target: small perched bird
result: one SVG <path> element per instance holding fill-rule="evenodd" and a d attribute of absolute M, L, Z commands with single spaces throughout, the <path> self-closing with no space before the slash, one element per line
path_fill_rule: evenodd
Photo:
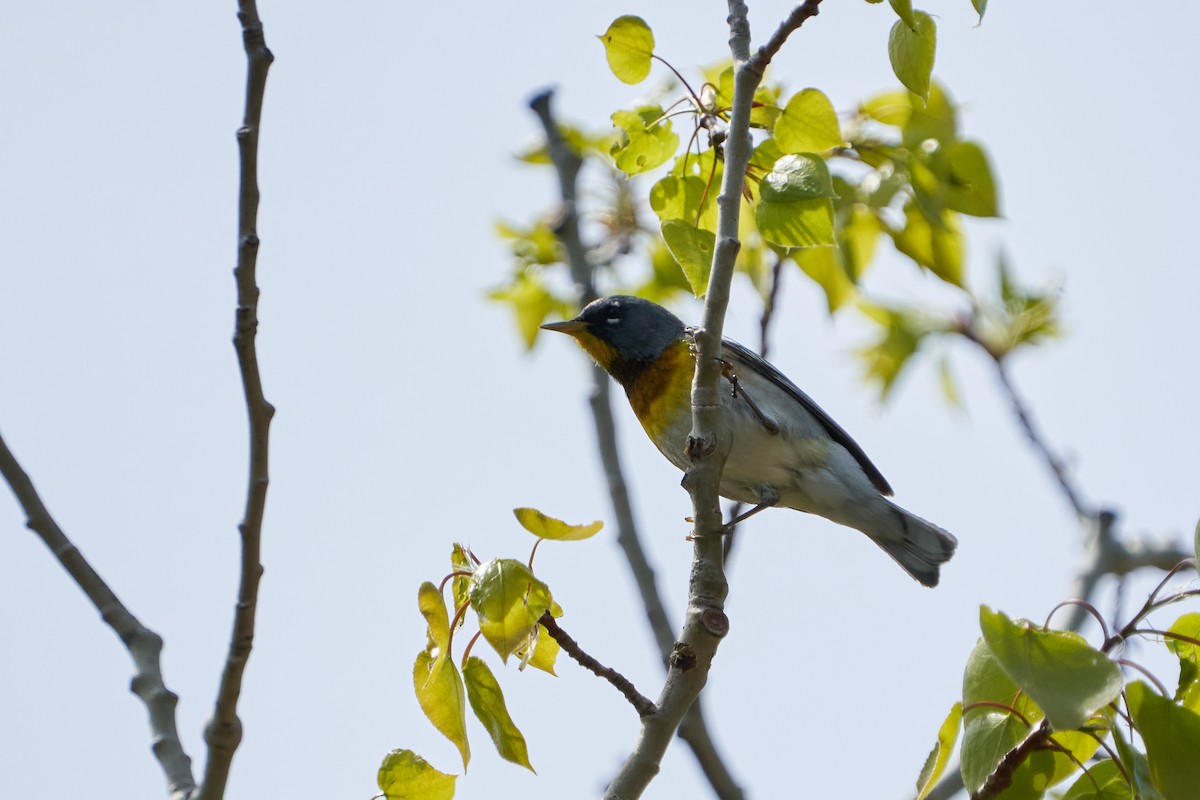
<path fill-rule="evenodd" d="M 940 565 L 951 559 L 958 542 L 953 535 L 890 502 L 891 486 L 851 437 L 802 391 L 772 365 L 736 342 L 726 339 L 722 343 L 723 389 L 721 393 L 725 423 L 731 446 L 720 484 L 721 496 L 756 507 L 750 512 L 777 505 L 818 515 L 864 532 L 917 581 L 930 587 L 937 585 Z M 570 334 L 605 371 L 623 386 L 633 410 L 652 441 L 671 462 L 685 472 L 690 464 L 684 448 L 692 425 L 690 394 L 695 364 L 694 330 L 661 306 L 634 296 L 609 296 L 590 303 L 575 319 L 542 325 L 543 329 Z"/>

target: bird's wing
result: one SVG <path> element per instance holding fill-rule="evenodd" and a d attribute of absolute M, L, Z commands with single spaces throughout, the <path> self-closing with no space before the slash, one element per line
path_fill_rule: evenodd
<path fill-rule="evenodd" d="M 791 397 L 816 419 L 834 441 L 843 446 L 856 460 L 877 490 L 885 496 L 891 496 L 893 491 L 888 482 L 850 435 L 842 428 L 807 395 L 776 368 L 749 349 L 729 339 L 723 339 L 723 357 L 734 364 L 741 363 L 751 370 L 760 374 Z"/>

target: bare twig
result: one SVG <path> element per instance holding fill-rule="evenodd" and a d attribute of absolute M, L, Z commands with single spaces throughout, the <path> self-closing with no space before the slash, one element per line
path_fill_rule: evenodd
<path fill-rule="evenodd" d="M 641 544 L 619 455 L 608 376 L 600 367 L 593 363 L 590 402 L 599 451 L 617 523 L 617 540 L 631 569 L 652 632 L 666 667 L 674 647 L 674 629 L 658 589 L 654 570 Z M 592 279 L 593 271 L 578 227 L 577 178 L 583 161 L 563 140 L 551 108 L 553 92 L 549 90 L 536 94 L 529 103 L 543 125 L 550 157 L 558 175 L 563 206 L 555 232 L 566 250 L 568 266 L 582 305 L 598 297 Z M 701 705 L 697 702 L 689 712 L 678 732 L 689 746 L 718 797 L 722 800 L 740 800 L 744 795 L 715 746 L 703 717 Z"/>
<path fill-rule="evenodd" d="M 136 667 L 130 689 L 144 702 L 148 712 L 152 738 L 152 750 L 166 775 L 170 800 L 188 800 L 195 788 L 190 759 L 183 749 L 177 730 L 175 714 L 178 696 L 166 688 L 162 677 L 160 656 L 163 644 L 162 638 L 135 618 L 60 528 L 47 509 L 29 477 L 19 464 L 5 442 L 0 436 L 0 472 L 14 493 L 26 516 L 26 526 L 38 535 L 100 613 L 102 619 L 119 637 L 129 652 Z"/>
<path fill-rule="evenodd" d="M 267 73 L 274 57 L 267 48 L 255 0 L 239 0 L 239 14 L 248 66 L 244 120 L 237 132 L 240 164 L 237 266 L 234 271 L 237 289 L 237 307 L 234 339 L 249 420 L 249 473 L 245 513 L 239 528 L 241 540 L 241 570 L 231 641 L 220 681 L 213 714 L 205 730 L 208 758 L 200 792 L 200 800 L 219 800 L 223 798 L 233 755 L 241 741 L 242 727 L 236 711 L 244 673 L 253 644 L 259 582 L 263 570 L 260 559 L 261 533 L 269 478 L 268 469 L 269 426 L 275 409 L 264 397 L 255 344 L 259 293 L 256 278 L 256 266 L 259 243 L 256 228 L 259 200 L 257 161 L 260 125 Z"/>
<path fill-rule="evenodd" d="M 655 712 L 655 706 L 653 701 L 641 694 L 628 678 L 613 668 L 604 665 L 581 648 L 576 641 L 564 631 L 547 611 L 539 621 L 549 634 L 570 657 L 582 666 L 610 683 L 632 704 L 641 717 Z"/>

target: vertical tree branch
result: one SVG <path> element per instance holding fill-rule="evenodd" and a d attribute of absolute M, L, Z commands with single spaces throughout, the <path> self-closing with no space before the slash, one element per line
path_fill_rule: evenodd
<path fill-rule="evenodd" d="M 264 398 L 255 344 L 259 293 L 256 278 L 256 265 L 259 243 L 256 228 L 259 194 L 257 176 L 257 159 L 260 125 L 267 73 L 274 56 L 267 48 L 255 0 L 239 0 L 239 17 L 248 64 L 244 119 L 237 133 L 240 161 L 237 265 L 234 270 L 237 292 L 234 344 L 243 385 L 249 421 L 249 474 L 245 512 L 239 527 L 241 542 L 241 571 L 231 639 L 212 716 L 205 730 L 208 758 L 200 792 L 202 800 L 223 799 L 231 762 L 243 734 L 237 711 L 243 676 L 253 643 L 259 581 L 263 570 L 260 559 L 260 541 L 268 484 L 269 427 L 275 408 Z"/>
<path fill-rule="evenodd" d="M 175 713 L 178 697 L 166 688 L 162 675 L 160 658 L 163 642 L 160 636 L 140 623 L 125 606 L 60 528 L 44 504 L 27 473 L 22 468 L 0 436 L 0 472 L 14 493 L 26 516 L 26 526 L 38 535 L 100 613 L 102 619 L 120 638 L 134 661 L 135 671 L 130 690 L 141 699 L 148 711 L 152 738 L 152 751 L 159 762 L 167 779 L 169 797 L 173 800 L 187 800 L 195 788 L 190 759 L 184 751 L 178 734 Z"/>
<path fill-rule="evenodd" d="M 619 457 L 608 376 L 598 365 L 591 364 L 592 386 L 590 400 L 598 447 L 617 523 L 617 539 L 629 565 L 645 609 L 648 623 L 666 666 L 674 646 L 673 627 L 657 586 L 655 573 L 642 547 Z M 529 104 L 543 126 L 549 154 L 559 179 L 562 211 L 555 231 L 566 252 L 568 267 L 583 306 L 597 298 L 593 274 L 578 226 L 577 179 L 583 160 L 564 142 L 551 109 L 553 90 L 546 90 L 532 97 Z M 744 795 L 715 746 L 702 714 L 701 705 L 695 704 L 679 729 L 679 735 L 687 742 L 714 791 L 721 800 L 740 800 Z"/>
<path fill-rule="evenodd" d="M 730 47 L 734 63 L 734 88 L 721 190 L 717 200 L 718 217 L 715 249 L 701 328 L 696 333 L 697 361 L 692 390 L 693 425 L 686 448 L 693 465 L 685 475 L 685 485 L 692 499 L 695 524 L 693 564 L 689 588 L 689 603 L 682 631 L 674 651 L 656 713 L 643 718 L 639 739 L 628 759 L 605 793 L 606 800 L 631 800 L 640 796 L 656 774 L 672 735 L 703 688 L 715 653 L 730 624 L 722 608 L 728 588 L 724 573 L 722 534 L 724 528 L 718 493 L 721 474 L 731 444 L 724 422 L 718 394 L 722 333 L 736 257 L 741 245 L 737 235 L 744 178 L 753 147 L 749 127 L 752 100 L 768 63 L 790 32 L 815 13 L 820 0 L 805 0 L 803 16 L 794 10 L 787 20 L 795 22 L 783 35 L 778 32 L 768 43 L 774 50 L 761 49 L 751 61 L 748 10 L 743 0 L 729 0 Z"/>

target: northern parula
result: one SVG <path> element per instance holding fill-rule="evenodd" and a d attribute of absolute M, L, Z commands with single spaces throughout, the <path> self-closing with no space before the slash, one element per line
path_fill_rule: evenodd
<path fill-rule="evenodd" d="M 940 565 L 951 558 L 958 542 L 953 535 L 887 500 L 892 487 L 851 437 L 802 391 L 772 365 L 738 343 L 725 339 L 722 345 L 722 397 L 724 425 L 731 444 L 719 491 L 727 499 L 760 507 L 777 505 L 818 515 L 864 532 L 918 582 L 931 587 L 937 585 Z M 540 326 L 573 336 L 586 352 L 624 388 L 632 408 L 651 440 L 670 461 L 685 472 L 691 464 L 684 450 L 692 425 L 690 394 L 695 365 L 694 330 L 656 303 L 632 296 L 609 296 L 590 303 L 574 319 Z"/>

